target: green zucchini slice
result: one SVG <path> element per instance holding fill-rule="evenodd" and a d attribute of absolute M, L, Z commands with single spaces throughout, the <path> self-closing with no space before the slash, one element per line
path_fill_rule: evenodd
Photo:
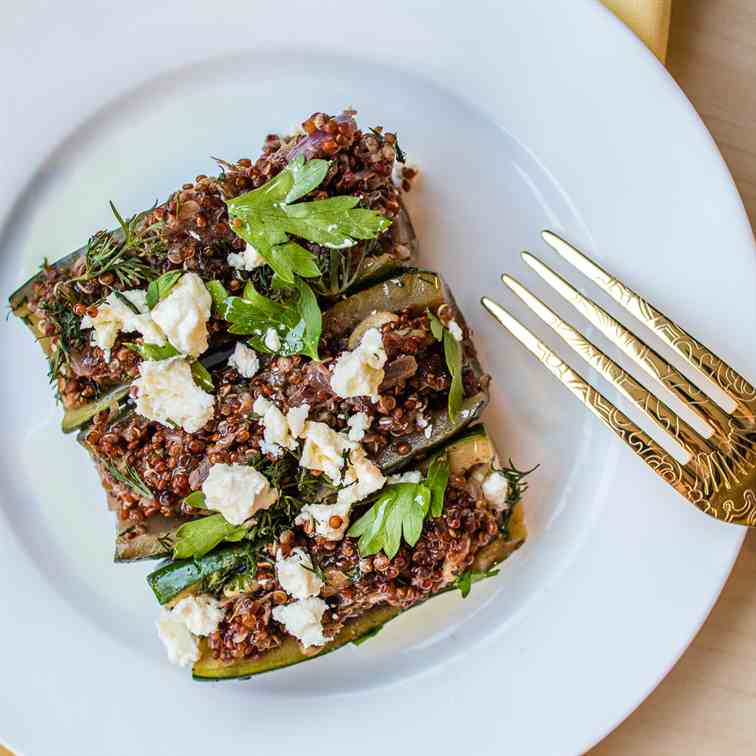
<path fill-rule="evenodd" d="M 364 257 L 359 273 L 347 291 L 355 291 L 371 283 L 396 273 L 411 264 L 417 253 L 418 244 L 410 218 L 403 205 L 390 231 L 389 248 L 395 250 L 401 247 L 409 251 L 409 256 L 403 257 L 396 253 L 384 252 L 378 255 Z M 40 271 L 29 279 L 10 295 L 9 302 L 12 312 L 24 322 L 40 345 L 46 357 L 51 355 L 51 341 L 39 327 L 39 317 L 30 311 L 28 304 L 33 295 L 34 284 L 42 280 L 45 275 L 44 271 Z M 128 392 L 128 386 L 116 385 L 108 388 L 105 395 L 96 400 L 65 411 L 62 423 L 63 433 L 73 432 L 85 424 L 100 411 L 112 403 L 111 397 L 117 395 L 121 398 Z M 51 264 L 53 268 L 60 270 L 69 268 L 86 253 L 86 245 Z M 123 239 L 123 231 L 119 229 L 109 232 L 115 240 Z"/>
<path fill-rule="evenodd" d="M 410 271 L 369 287 L 339 302 L 324 313 L 323 332 L 326 338 L 345 337 L 366 318 L 376 311 L 397 312 L 408 308 L 415 315 L 430 309 L 435 310 L 444 303 L 454 305 L 453 297 L 439 276 L 425 271 Z M 427 436 L 419 429 L 401 438 L 410 446 L 410 452 L 400 454 L 394 445 L 387 446 L 374 461 L 385 472 L 390 472 L 444 443 L 478 418 L 488 401 L 488 391 L 483 389 L 476 394 L 465 399 L 461 411 L 455 419 L 451 420 L 445 407 L 434 409 L 429 419 L 433 431 Z M 129 530 L 125 536 L 119 531 L 116 536 L 115 561 L 130 561 L 136 559 L 168 556 L 171 550 L 172 532 L 182 521 L 170 528 L 160 514 L 146 520 L 147 531 L 134 540 Z M 483 375 L 471 344 L 465 355 L 465 368 L 479 378 Z M 457 320 L 464 326 L 464 321 L 460 312 Z"/>
<path fill-rule="evenodd" d="M 304 650 L 294 638 L 287 636 L 279 647 L 253 658 L 227 662 L 214 658 L 204 638 L 200 643 L 200 657 L 193 667 L 193 678 L 198 680 L 244 679 L 266 672 L 294 665 L 331 652 L 351 642 L 367 636 L 400 614 L 401 609 L 382 604 L 347 622 L 336 637 L 324 646 Z M 460 472 L 483 465 L 490 467 L 499 466 L 495 449 L 483 426 L 478 426 L 466 434 L 447 445 L 443 451 L 447 456 L 452 474 Z M 508 534 L 497 538 L 478 552 L 470 569 L 485 572 L 506 559 L 523 544 L 527 536 L 522 503 L 518 502 L 513 509 L 508 525 Z M 437 595 L 455 589 L 451 586 L 425 600 L 430 600 Z M 423 465 L 429 465 L 430 458 Z M 419 606 L 421 602 L 410 608 Z"/>

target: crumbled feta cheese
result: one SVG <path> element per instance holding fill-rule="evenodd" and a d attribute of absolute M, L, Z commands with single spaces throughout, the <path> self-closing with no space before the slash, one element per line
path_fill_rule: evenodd
<path fill-rule="evenodd" d="M 267 329 L 264 339 L 264 345 L 272 352 L 276 352 L 280 349 L 281 345 L 280 337 L 277 331 L 273 326 Z"/>
<path fill-rule="evenodd" d="M 432 424 L 428 424 L 425 428 L 424 431 L 424 435 L 426 439 L 430 439 L 432 435 L 433 431 L 433 427 Z"/>
<path fill-rule="evenodd" d="M 189 363 L 182 356 L 159 361 L 147 360 L 140 363 L 139 368 L 140 375 L 134 382 L 137 392 L 136 411 L 143 416 L 166 425 L 178 425 L 188 433 L 194 433 L 204 426 L 214 415 L 214 397 L 204 391 L 195 384 Z"/>
<path fill-rule="evenodd" d="M 338 503 L 332 504 L 306 504 L 300 511 L 295 520 L 295 524 L 301 525 L 310 520 L 314 525 L 316 534 L 330 541 L 337 541 L 342 540 L 349 525 L 349 513 L 352 505 L 348 502 Z"/>
<path fill-rule="evenodd" d="M 260 416 L 264 429 L 264 443 L 269 451 L 275 447 L 282 447 L 292 450 L 296 448 L 297 442 L 292 436 L 287 418 L 273 402 L 264 397 L 260 396 L 255 401 L 253 405 L 253 411 Z"/>
<path fill-rule="evenodd" d="M 279 557 L 276 562 L 276 576 L 282 588 L 290 595 L 296 599 L 302 599 L 312 596 L 316 596 L 324 585 L 323 580 L 315 573 L 310 555 L 301 548 L 294 548 L 288 557 L 284 558 Z"/>
<path fill-rule="evenodd" d="M 230 266 L 240 270 L 251 271 L 267 263 L 252 244 L 247 243 L 245 249 L 242 253 L 232 253 L 227 256 L 227 262 Z"/>
<path fill-rule="evenodd" d="M 454 339 L 458 342 L 463 341 L 463 333 L 462 329 L 459 325 L 456 320 L 450 320 L 447 325 L 447 328 L 451 334 Z"/>
<path fill-rule="evenodd" d="M 165 298 L 154 307 L 151 314 L 153 319 L 160 327 L 172 345 L 183 354 L 198 356 L 207 350 L 208 340 L 207 321 L 210 317 L 212 300 L 201 278 L 195 273 L 185 273 Z"/>
<path fill-rule="evenodd" d="M 350 505 L 360 501 L 370 494 L 382 488 L 386 480 L 377 466 L 369 460 L 363 448 L 358 446 L 349 453 L 349 465 L 344 475 L 343 486 L 337 494 L 337 503 Z"/>
<path fill-rule="evenodd" d="M 292 436 L 299 438 L 303 435 L 305 424 L 309 413 L 310 407 L 307 403 L 295 407 L 291 407 L 287 412 L 286 417 Z"/>
<path fill-rule="evenodd" d="M 346 436 L 335 431 L 323 422 L 308 421 L 304 428 L 304 436 L 305 440 L 299 466 L 313 470 L 318 470 L 326 474 L 333 483 L 338 485 L 341 481 L 341 471 L 344 465 L 344 454 L 353 448 L 354 444 Z"/>
<path fill-rule="evenodd" d="M 326 602 L 319 597 L 309 597 L 289 604 L 274 607 L 272 613 L 273 619 L 283 625 L 288 633 L 298 639 L 304 647 L 324 645 L 329 639 L 324 636 L 322 624 L 322 617 L 327 607 Z"/>
<path fill-rule="evenodd" d="M 246 465 L 216 463 L 210 467 L 209 474 L 202 486 L 207 508 L 221 513 L 228 522 L 234 525 L 240 525 L 258 511 L 269 508 L 278 498 L 278 491 L 271 487 L 267 478 L 254 468 Z"/>
<path fill-rule="evenodd" d="M 427 427 L 429 422 L 427 418 L 422 414 L 418 414 L 415 421 L 418 428 L 423 429 Z"/>
<path fill-rule="evenodd" d="M 216 599 L 211 596 L 202 594 L 197 596 L 191 595 L 186 597 L 177 603 L 172 611 L 173 617 L 182 621 L 193 635 L 204 636 L 209 635 L 216 630 L 225 613 Z"/>
<path fill-rule="evenodd" d="M 184 622 L 169 609 L 162 607 L 157 623 L 158 635 L 165 647 L 170 662 L 183 667 L 191 664 L 199 658 L 199 649 L 197 641 Z"/>
<path fill-rule="evenodd" d="M 493 471 L 486 478 L 482 484 L 482 491 L 486 500 L 495 506 L 499 511 L 508 508 L 507 499 L 509 488 L 508 480 L 501 472 Z"/>
<path fill-rule="evenodd" d="M 365 432 L 369 427 L 371 423 L 371 419 L 365 412 L 358 412 L 350 417 L 347 421 L 347 424 L 349 428 L 348 436 L 351 441 L 358 442 L 364 438 Z"/>
<path fill-rule="evenodd" d="M 384 377 L 383 367 L 386 361 L 386 356 L 380 331 L 374 327 L 365 332 L 358 347 L 354 350 L 345 352 L 338 358 L 334 366 L 330 383 L 333 390 L 339 397 L 346 398 L 360 396 L 369 396 L 376 402 L 379 396 L 378 389 Z"/>
<path fill-rule="evenodd" d="M 102 349 L 106 354 L 106 358 L 109 362 L 109 353 L 120 331 L 127 333 L 137 331 L 143 336 L 144 342 L 148 344 L 164 345 L 165 337 L 159 326 L 151 318 L 146 302 L 146 292 L 142 290 L 129 290 L 118 293 L 133 304 L 139 313 L 135 313 L 115 292 L 111 292 L 105 300 L 97 308 L 97 315 L 93 318 L 85 314 L 81 320 L 80 327 L 84 329 L 94 328 L 91 338 L 92 344 Z"/>
<path fill-rule="evenodd" d="M 246 345 L 241 342 L 237 342 L 233 353 L 228 360 L 228 365 L 233 368 L 244 378 L 252 378 L 259 371 L 259 360 L 256 352 Z"/>
<path fill-rule="evenodd" d="M 391 176 L 392 182 L 396 187 L 401 188 L 404 177 L 403 172 L 404 168 L 406 168 L 414 171 L 416 176 L 418 174 L 419 170 L 418 164 L 406 160 L 406 154 L 405 157 L 405 161 L 403 164 L 396 159 L 392 167 L 392 172 Z"/>
<path fill-rule="evenodd" d="M 409 471 L 399 474 L 392 475 L 387 478 L 387 484 L 410 483 L 420 483 L 423 477 L 420 471 L 415 470 L 413 471 Z"/>

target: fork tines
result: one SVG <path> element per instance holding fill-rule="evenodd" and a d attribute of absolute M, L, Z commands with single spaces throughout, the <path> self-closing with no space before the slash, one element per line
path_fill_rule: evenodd
<path fill-rule="evenodd" d="M 501 279 L 535 314 L 555 331 L 565 343 L 650 418 L 665 433 L 675 439 L 690 457 L 685 464 L 679 462 L 495 301 L 483 296 L 483 306 L 557 377 L 576 396 L 658 474 L 705 513 L 727 522 L 756 526 L 756 389 L 743 377 L 667 317 L 564 240 L 550 231 L 543 231 L 542 238 L 568 262 L 593 281 L 627 311 L 655 333 L 694 369 L 697 375 L 716 384 L 732 402 L 732 411 L 726 412 L 699 387 L 689 381 L 680 371 L 592 300 L 581 294 L 562 277 L 527 251 L 522 258 L 544 280 L 628 356 L 644 372 L 667 389 L 708 426 L 708 434 L 700 434 L 668 406 L 511 276 L 504 274 Z"/>

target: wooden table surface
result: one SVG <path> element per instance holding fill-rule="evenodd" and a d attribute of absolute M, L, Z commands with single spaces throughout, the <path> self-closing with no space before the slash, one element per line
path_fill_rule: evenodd
<path fill-rule="evenodd" d="M 756 532 L 750 534 L 718 603 L 690 648 L 659 687 L 624 723 L 591 752 L 590 756 L 754 756 L 756 752 Z M 716 140 L 738 186 L 753 226 L 756 221 L 756 0 L 673 0 L 667 66 L 704 120 Z"/>
<path fill-rule="evenodd" d="M 749 535 L 722 596 L 693 644 L 655 692 L 614 732 L 590 752 L 590 756 L 755 756 L 756 750 L 756 532 Z M 752 223 L 756 222 L 756 0 L 674 0 L 667 58 L 668 68 L 693 103 L 714 136 L 735 179 Z M 606 0 L 610 6 L 633 5 L 626 0 Z M 0 746 L 0 756 L 9 753 Z"/>

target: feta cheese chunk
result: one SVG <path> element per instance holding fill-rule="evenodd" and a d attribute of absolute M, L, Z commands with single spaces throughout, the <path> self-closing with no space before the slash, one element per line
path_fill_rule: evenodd
<path fill-rule="evenodd" d="M 349 453 L 349 465 L 343 479 L 343 486 L 337 494 L 337 504 L 352 505 L 383 487 L 386 480 L 378 467 L 368 459 L 366 453 L 362 447 L 358 446 Z"/>
<path fill-rule="evenodd" d="M 189 363 L 182 356 L 159 361 L 147 360 L 140 363 L 139 368 L 140 375 L 134 382 L 137 392 L 136 411 L 143 416 L 166 425 L 178 425 L 188 433 L 194 433 L 204 426 L 214 415 L 214 397 L 204 391 L 195 384 Z"/>
<path fill-rule="evenodd" d="M 162 608 L 157 623 L 158 635 L 165 647 L 170 662 L 183 667 L 191 664 L 199 658 L 199 647 L 196 639 L 192 634 L 183 620 L 174 614 L 170 609 Z"/>
<path fill-rule="evenodd" d="M 206 351 L 208 346 L 207 320 L 210 318 L 212 299 L 201 278 L 195 273 L 185 273 L 171 290 L 168 295 L 153 308 L 151 315 L 173 346 L 182 353 L 197 357 Z"/>
<path fill-rule="evenodd" d="M 247 243 L 243 253 L 232 253 L 227 256 L 227 262 L 230 266 L 240 270 L 251 271 L 267 263 L 252 244 Z"/>
<path fill-rule="evenodd" d="M 454 339 L 458 342 L 463 341 L 463 333 L 462 329 L 459 325 L 456 320 L 450 320 L 447 325 L 447 328 L 451 334 Z"/>
<path fill-rule="evenodd" d="M 423 477 L 420 471 L 415 470 L 413 471 L 409 471 L 399 474 L 392 475 L 387 478 L 387 484 L 410 483 L 420 483 Z"/>
<path fill-rule="evenodd" d="M 215 631 L 225 614 L 218 601 L 212 596 L 202 594 L 197 596 L 191 595 L 186 597 L 177 603 L 172 610 L 172 615 L 184 623 L 187 628 L 193 635 L 206 636 Z"/>
<path fill-rule="evenodd" d="M 341 481 L 341 471 L 344 465 L 344 454 L 355 446 L 346 436 L 337 432 L 324 423 L 309 421 L 305 424 L 304 431 L 305 440 L 299 466 L 312 470 L 322 471 L 333 483 L 338 485 Z"/>
<path fill-rule="evenodd" d="M 244 378 L 252 378 L 259 371 L 259 360 L 256 352 L 246 345 L 241 342 L 237 342 L 233 353 L 228 360 L 228 365 L 233 368 Z"/>
<path fill-rule="evenodd" d="M 303 435 L 305 425 L 310 409 L 309 404 L 306 403 L 295 407 L 291 407 L 287 412 L 286 417 L 292 436 L 299 438 Z"/>
<path fill-rule="evenodd" d="M 507 508 L 507 498 L 509 490 L 509 484 L 505 475 L 497 471 L 492 471 L 485 479 L 482 484 L 482 492 L 487 501 L 494 505 L 497 510 L 503 510 Z"/>
<path fill-rule="evenodd" d="M 281 345 L 280 337 L 277 331 L 273 326 L 267 329 L 264 339 L 264 345 L 272 352 L 276 352 L 280 349 Z"/>
<path fill-rule="evenodd" d="M 210 467 L 209 474 L 202 486 L 207 508 L 221 513 L 228 522 L 234 525 L 240 525 L 258 511 L 268 509 L 278 498 L 278 491 L 271 487 L 267 478 L 254 468 L 246 465 L 216 463 Z"/>
<path fill-rule="evenodd" d="M 360 412 L 353 415 L 346 421 L 349 428 L 348 437 L 351 441 L 358 442 L 364 438 L 365 432 L 369 427 L 371 423 L 371 419 L 365 412 Z"/>
<path fill-rule="evenodd" d="M 376 402 L 379 397 L 378 389 L 384 378 L 384 372 L 383 368 L 387 357 L 383 345 L 381 333 L 377 328 L 371 328 L 366 331 L 361 340 L 359 345 L 355 350 L 344 352 L 337 360 L 334 366 L 330 383 L 332 389 L 339 397 L 346 398 L 360 396 L 369 396 Z"/>
<path fill-rule="evenodd" d="M 310 555 L 301 548 L 294 548 L 288 557 L 284 558 L 278 557 L 275 566 L 277 579 L 283 589 L 296 600 L 318 595 L 324 584 L 322 579 L 315 573 Z"/>
<path fill-rule="evenodd" d="M 129 290 L 118 293 L 112 292 L 97 308 L 97 315 L 93 318 L 86 314 L 81 318 L 80 328 L 85 329 L 94 328 L 91 338 L 92 344 L 102 349 L 106 354 L 106 358 L 109 362 L 109 353 L 115 342 L 119 332 L 139 332 L 147 344 L 164 345 L 165 337 L 159 326 L 151 318 L 146 302 L 146 292 L 142 290 Z M 127 299 L 139 312 L 135 313 L 120 297 Z"/>
<path fill-rule="evenodd" d="M 326 603 L 323 599 L 315 597 L 309 597 L 289 604 L 274 607 L 272 611 L 273 619 L 283 625 L 288 633 L 298 639 L 304 647 L 324 645 L 329 639 L 323 635 L 322 617 L 327 607 Z"/>
<path fill-rule="evenodd" d="M 301 525 L 308 521 L 313 522 L 316 534 L 330 541 L 338 541 L 343 539 L 350 522 L 349 514 L 352 506 L 349 502 L 337 503 L 335 504 L 306 504 L 300 511 L 295 520 L 295 524 Z"/>
<path fill-rule="evenodd" d="M 264 397 L 260 396 L 255 401 L 253 405 L 253 411 L 260 416 L 264 431 L 264 442 L 267 450 L 275 455 L 278 447 L 292 450 L 297 447 L 296 439 L 292 437 L 287 418 L 273 402 Z"/>

